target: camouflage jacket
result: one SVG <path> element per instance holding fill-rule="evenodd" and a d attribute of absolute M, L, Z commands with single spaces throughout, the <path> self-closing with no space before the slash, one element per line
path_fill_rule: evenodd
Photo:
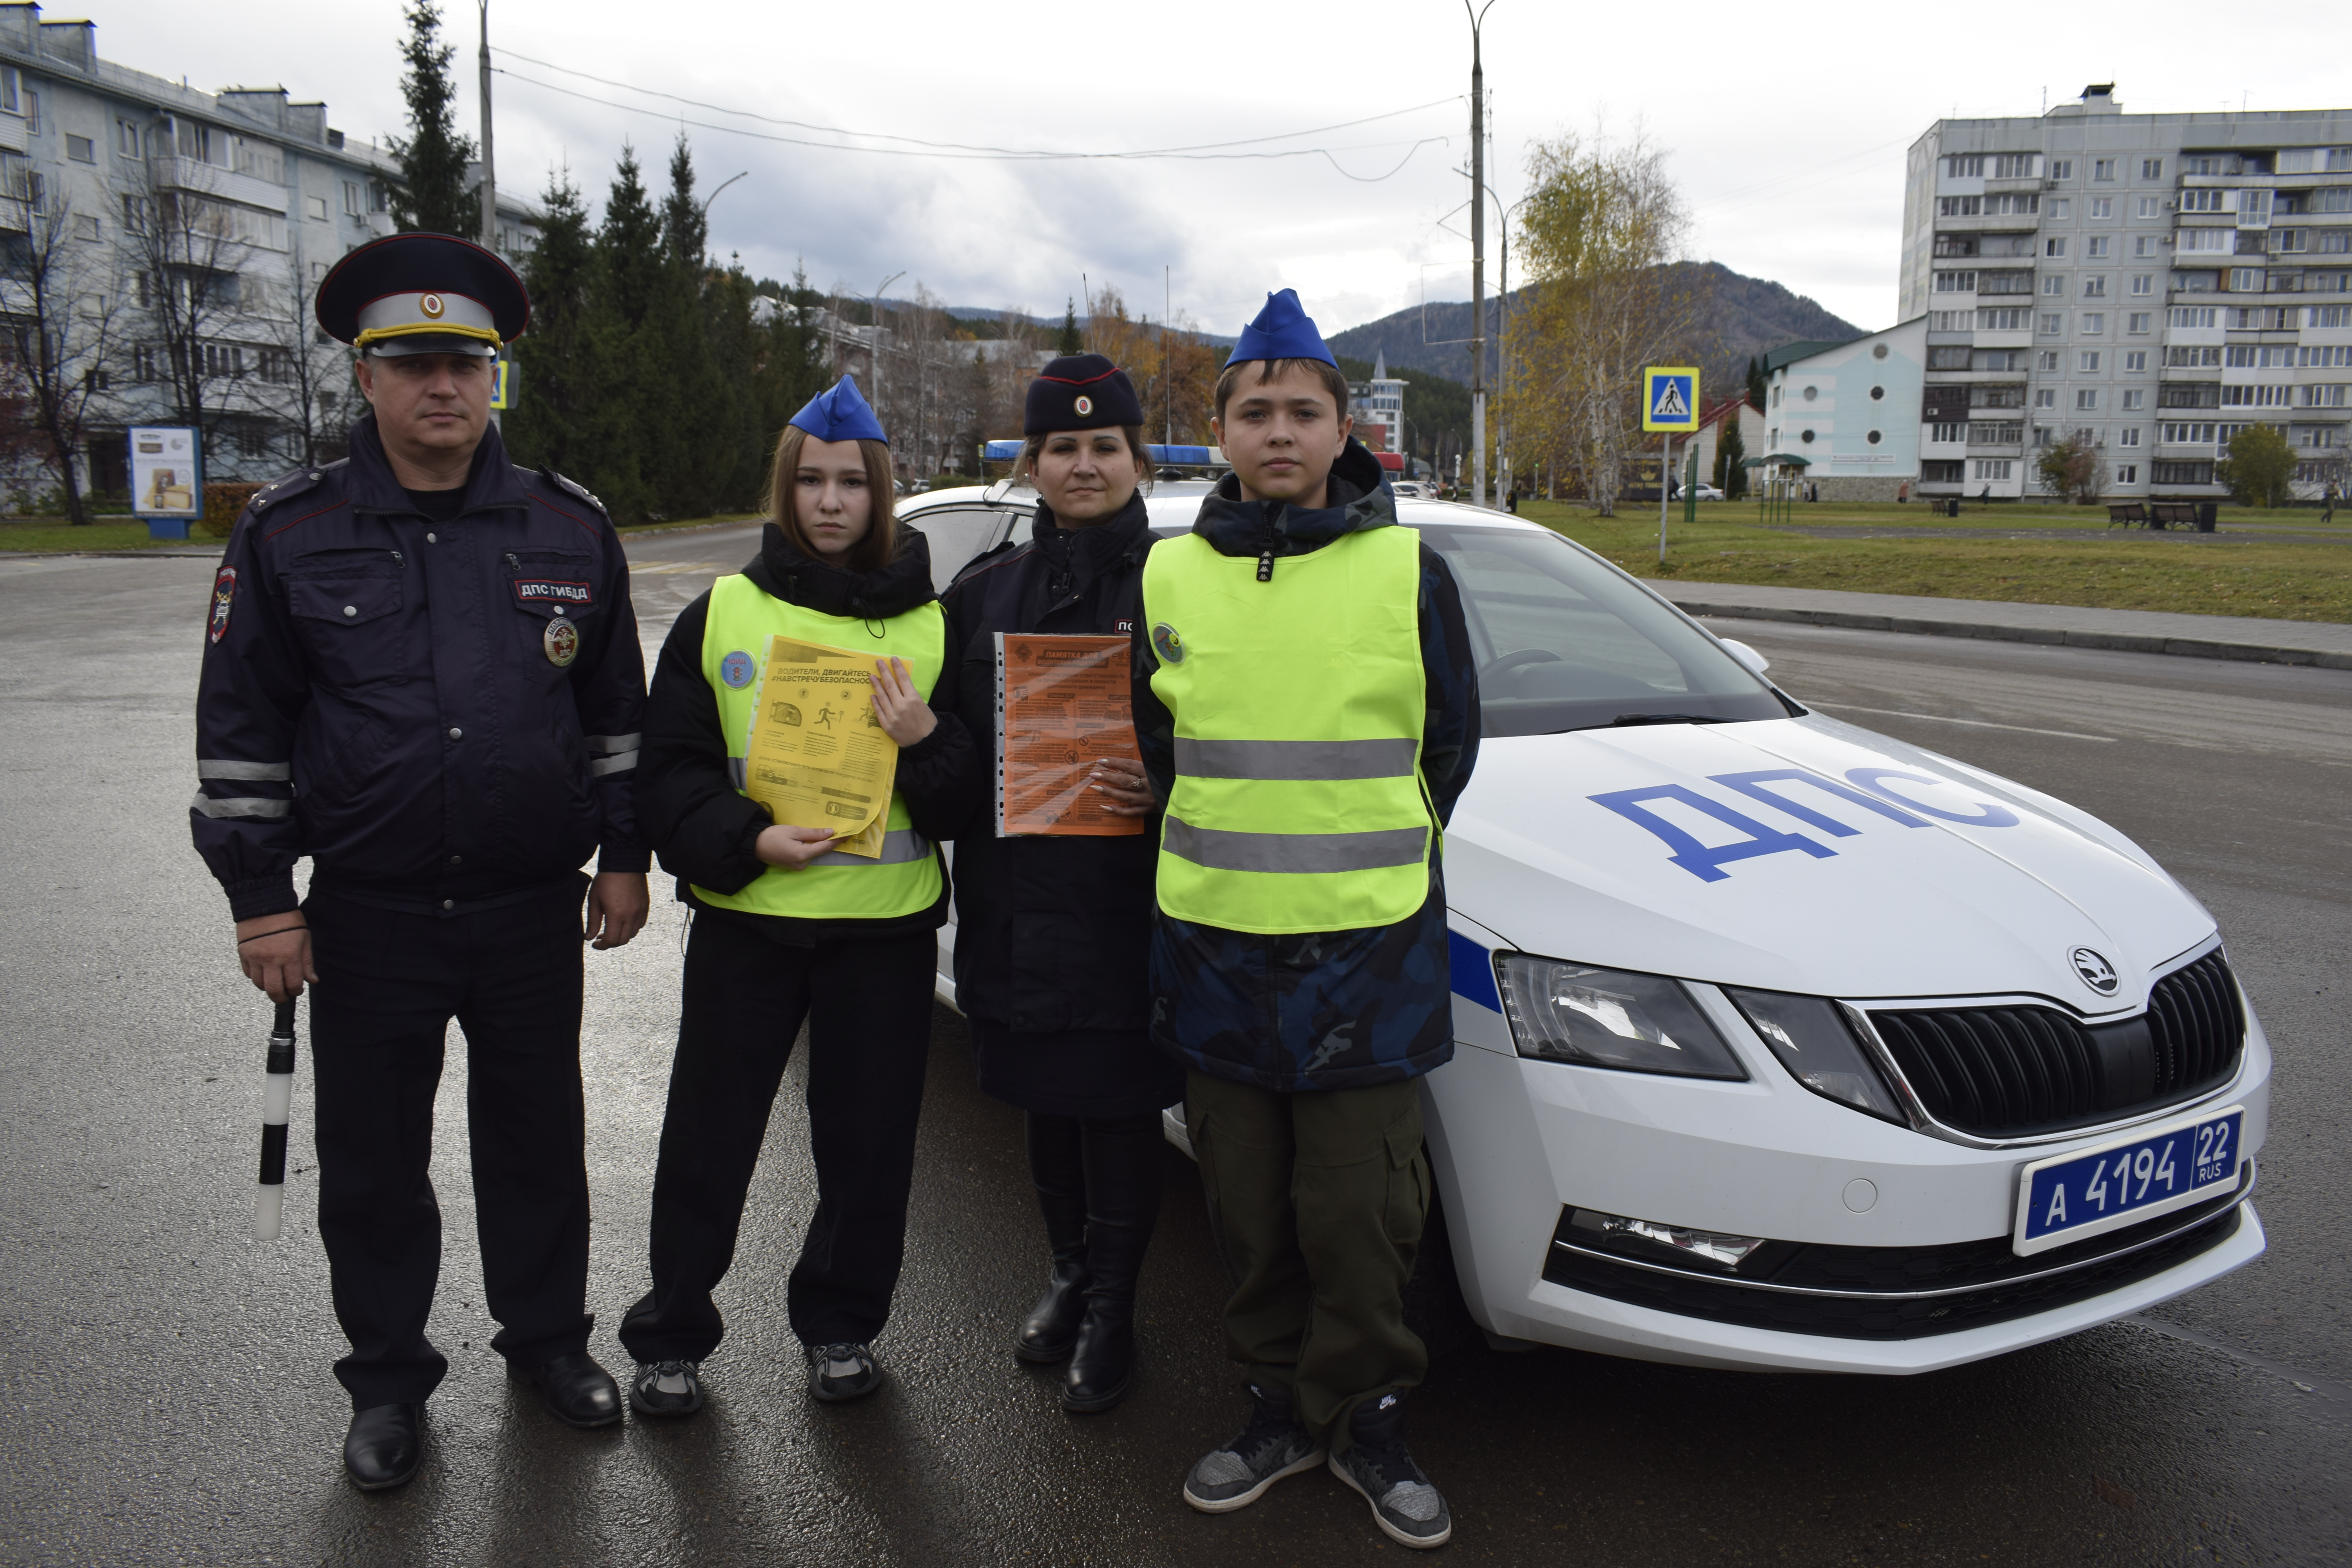
<path fill-rule="evenodd" d="M 1433 857 L 1429 896 L 1418 912 L 1389 926 L 1295 935 L 1248 934 L 1156 914 L 1150 954 L 1151 1033 L 1159 1047 L 1207 1074 L 1281 1091 L 1356 1089 L 1417 1076 L 1450 1060 L 1452 1050 L 1448 943 L 1442 868 Z M 1441 557 L 1425 544 L 1421 547 L 1417 620 L 1426 696 L 1422 769 L 1431 796 L 1444 823 L 1471 777 L 1480 741 L 1475 666 L 1456 584 Z M 1276 557 L 1308 553 L 1349 532 L 1397 525 L 1393 499 L 1372 455 L 1352 440 L 1332 472 L 1329 507 L 1313 511 L 1243 500 L 1231 475 L 1204 501 L 1192 530 L 1223 554 L 1257 556 L 1271 545 Z M 1139 617 L 1134 708 L 1143 762 L 1163 800 L 1174 780 L 1173 717 L 1150 689 L 1151 660 Z"/>

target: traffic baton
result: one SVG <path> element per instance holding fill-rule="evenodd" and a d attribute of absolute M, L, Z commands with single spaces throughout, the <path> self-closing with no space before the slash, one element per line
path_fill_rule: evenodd
<path fill-rule="evenodd" d="M 276 1240 L 281 1232 L 288 1130 L 295 1059 L 295 1002 L 290 999 L 277 1004 L 274 1026 L 268 1042 L 259 1173 L 255 1224 L 257 1240 Z"/>

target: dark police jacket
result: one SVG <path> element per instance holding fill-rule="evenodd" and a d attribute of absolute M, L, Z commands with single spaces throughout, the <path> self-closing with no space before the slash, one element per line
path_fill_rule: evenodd
<path fill-rule="evenodd" d="M 372 416 L 352 427 L 349 459 L 294 473 L 257 496 L 237 522 L 214 587 L 196 706 L 198 792 L 190 813 L 195 844 L 240 920 L 294 909 L 293 864 L 310 855 L 316 881 L 364 902 L 436 914 L 464 913 L 572 886 L 592 853 L 604 871 L 643 872 L 649 860 L 635 828 L 631 788 L 642 723 L 645 678 L 624 552 L 598 502 L 568 481 L 511 466 L 494 426 L 484 434 L 456 521 L 434 522 L 415 511 L 388 465 Z"/>
<path fill-rule="evenodd" d="M 1022 1032 L 1143 1029 L 1149 1018 L 1148 970 L 1158 817 L 1135 837 L 996 837 L 993 823 L 993 770 L 1002 764 L 994 703 L 996 632 L 1129 636 L 1139 611 L 1143 561 L 1153 541 L 1140 496 L 1113 520 L 1084 529 L 1063 530 L 1041 501 L 1032 540 L 973 561 L 943 596 L 954 680 L 942 692 L 976 742 L 956 847 L 958 1005 L 967 1014 Z"/>
<path fill-rule="evenodd" d="M 1157 914 L 1151 950 L 1152 1038 L 1162 1050 L 1213 1076 L 1283 1092 L 1367 1087 L 1423 1074 L 1452 1058 L 1449 943 L 1441 862 L 1432 856 L 1430 893 L 1419 911 L 1388 926 L 1280 936 L 1245 933 Z M 1442 557 L 1423 542 L 1417 599 L 1418 635 L 1426 697 L 1420 772 L 1439 821 L 1445 823 L 1475 769 L 1480 735 L 1475 663 L 1457 584 Z M 1373 456 L 1351 439 L 1331 471 L 1327 508 L 1312 510 L 1244 500 L 1231 474 L 1204 500 L 1192 529 L 1223 556 L 1308 554 L 1349 533 L 1397 525 L 1393 497 Z M 1134 706 L 1141 757 L 1162 800 L 1175 780 L 1173 716 L 1151 690 L 1148 629 L 1138 626 Z"/>

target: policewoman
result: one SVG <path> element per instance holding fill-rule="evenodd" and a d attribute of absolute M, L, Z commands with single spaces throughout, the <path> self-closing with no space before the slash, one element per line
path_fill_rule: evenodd
<path fill-rule="evenodd" d="M 492 1348 L 539 1385 L 557 1416 L 592 1427 L 621 1419 L 618 1386 L 587 1353 L 588 1199 L 580 1060 L 583 929 L 599 950 L 626 943 L 646 918 L 646 856 L 632 807 L 645 686 L 625 555 L 599 503 L 568 479 L 512 466 L 488 417 L 492 357 L 528 323 L 524 287 L 501 259 L 466 240 L 418 232 L 377 239 L 339 261 L 316 295 L 319 326 L 360 352 L 354 373 L 371 410 L 351 427 L 348 459 L 291 474 L 257 495 L 236 524 L 215 584 L 197 704 L 196 847 L 228 897 L 245 973 L 275 999 L 311 990 L 320 1226 L 336 1312 L 352 1349 L 334 1367 L 354 1406 L 343 1459 L 362 1489 L 399 1486 L 421 1462 L 420 1408 L 448 1366 L 425 1333 L 442 1251 L 440 1215 L 427 1167 L 446 1026 L 454 1016 L 466 1034 L 472 1172 Z M 309 895 L 297 903 L 294 867 L 311 859 Z"/>
<path fill-rule="evenodd" d="M 945 670 L 944 621 L 933 593 L 927 541 L 896 522 L 887 437 L 847 376 L 793 416 L 778 445 L 760 553 L 685 609 L 667 636 L 649 693 L 639 798 L 647 837 L 692 910 L 680 1027 L 659 1147 L 651 1225 L 651 1289 L 628 1314 L 619 1336 L 637 1363 L 631 1402 L 646 1415 L 688 1415 L 702 1405 L 701 1367 L 725 1330 L 711 1293 L 728 1270 L 772 1101 L 803 1021 L 811 1038 L 806 1095 L 818 1202 L 784 1293 L 790 1325 L 805 1348 L 814 1396 L 841 1402 L 870 1393 L 881 1377 L 872 1343 L 887 1323 L 898 1275 L 931 1016 L 937 931 L 950 896 L 937 848 L 969 739 L 960 723 L 935 721 L 925 703 Z M 884 723 L 901 746 L 878 859 L 835 848 L 829 831 L 781 825 L 742 791 L 754 699 L 771 637 L 778 635 L 867 654 L 922 712 L 923 732 Z"/>
<path fill-rule="evenodd" d="M 1182 1070 L 1150 1041 L 1148 970 L 1154 858 L 1153 837 L 997 837 L 987 783 L 1002 756 L 1003 738 L 992 717 L 997 633 L 1132 635 L 1150 534 L 1139 484 L 1150 476 L 1140 405 L 1128 374 L 1099 354 L 1055 359 L 1028 385 L 1020 466 L 1039 494 L 1031 539 L 974 562 L 943 597 L 956 669 L 950 694 L 971 732 L 994 738 L 973 751 L 979 806 L 958 839 L 956 968 L 959 1005 L 970 1021 L 982 1089 L 1024 1110 L 1026 1150 L 1051 1256 L 1047 1285 L 1015 1333 L 1013 1354 L 1032 1363 L 1066 1363 L 1059 1398 L 1073 1412 L 1107 1410 L 1125 1397 L 1132 1380 L 1137 1277 L 1157 1218 L 1165 1152 L 1160 1112 L 1182 1098 Z M 1095 762 L 1093 788 L 1117 815 L 1149 817 L 1152 800 L 1139 763 L 1108 757 Z"/>

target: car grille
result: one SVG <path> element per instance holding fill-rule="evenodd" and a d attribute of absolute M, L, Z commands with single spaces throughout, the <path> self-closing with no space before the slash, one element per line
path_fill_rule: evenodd
<path fill-rule="evenodd" d="M 2028 1258 L 2016 1258 L 2007 1237 L 1915 1249 L 1769 1242 L 1732 1274 L 1703 1271 L 1650 1252 L 1643 1262 L 1599 1256 L 1591 1231 L 1572 1227 L 1573 1207 L 1564 1211 L 1542 1274 L 1548 1283 L 1680 1315 L 1767 1330 L 1863 1340 L 1907 1340 L 1974 1328 L 2049 1310 L 2117 1290 L 2201 1255 L 2236 1234 L 2253 1175 L 2251 1164 L 2238 1190 L 2173 1215 Z"/>
<path fill-rule="evenodd" d="M 2245 1032 L 2238 992 L 2226 961 L 2219 951 L 2161 978 L 2151 990 L 2144 1016 L 2087 1026 L 2052 1007 L 2015 1006 L 1872 1013 L 1871 1019 L 1924 1108 L 1940 1123 L 1974 1135 L 1998 1137 L 2057 1131 L 2115 1120 L 2194 1097 L 2228 1079 L 2237 1067 Z"/>

